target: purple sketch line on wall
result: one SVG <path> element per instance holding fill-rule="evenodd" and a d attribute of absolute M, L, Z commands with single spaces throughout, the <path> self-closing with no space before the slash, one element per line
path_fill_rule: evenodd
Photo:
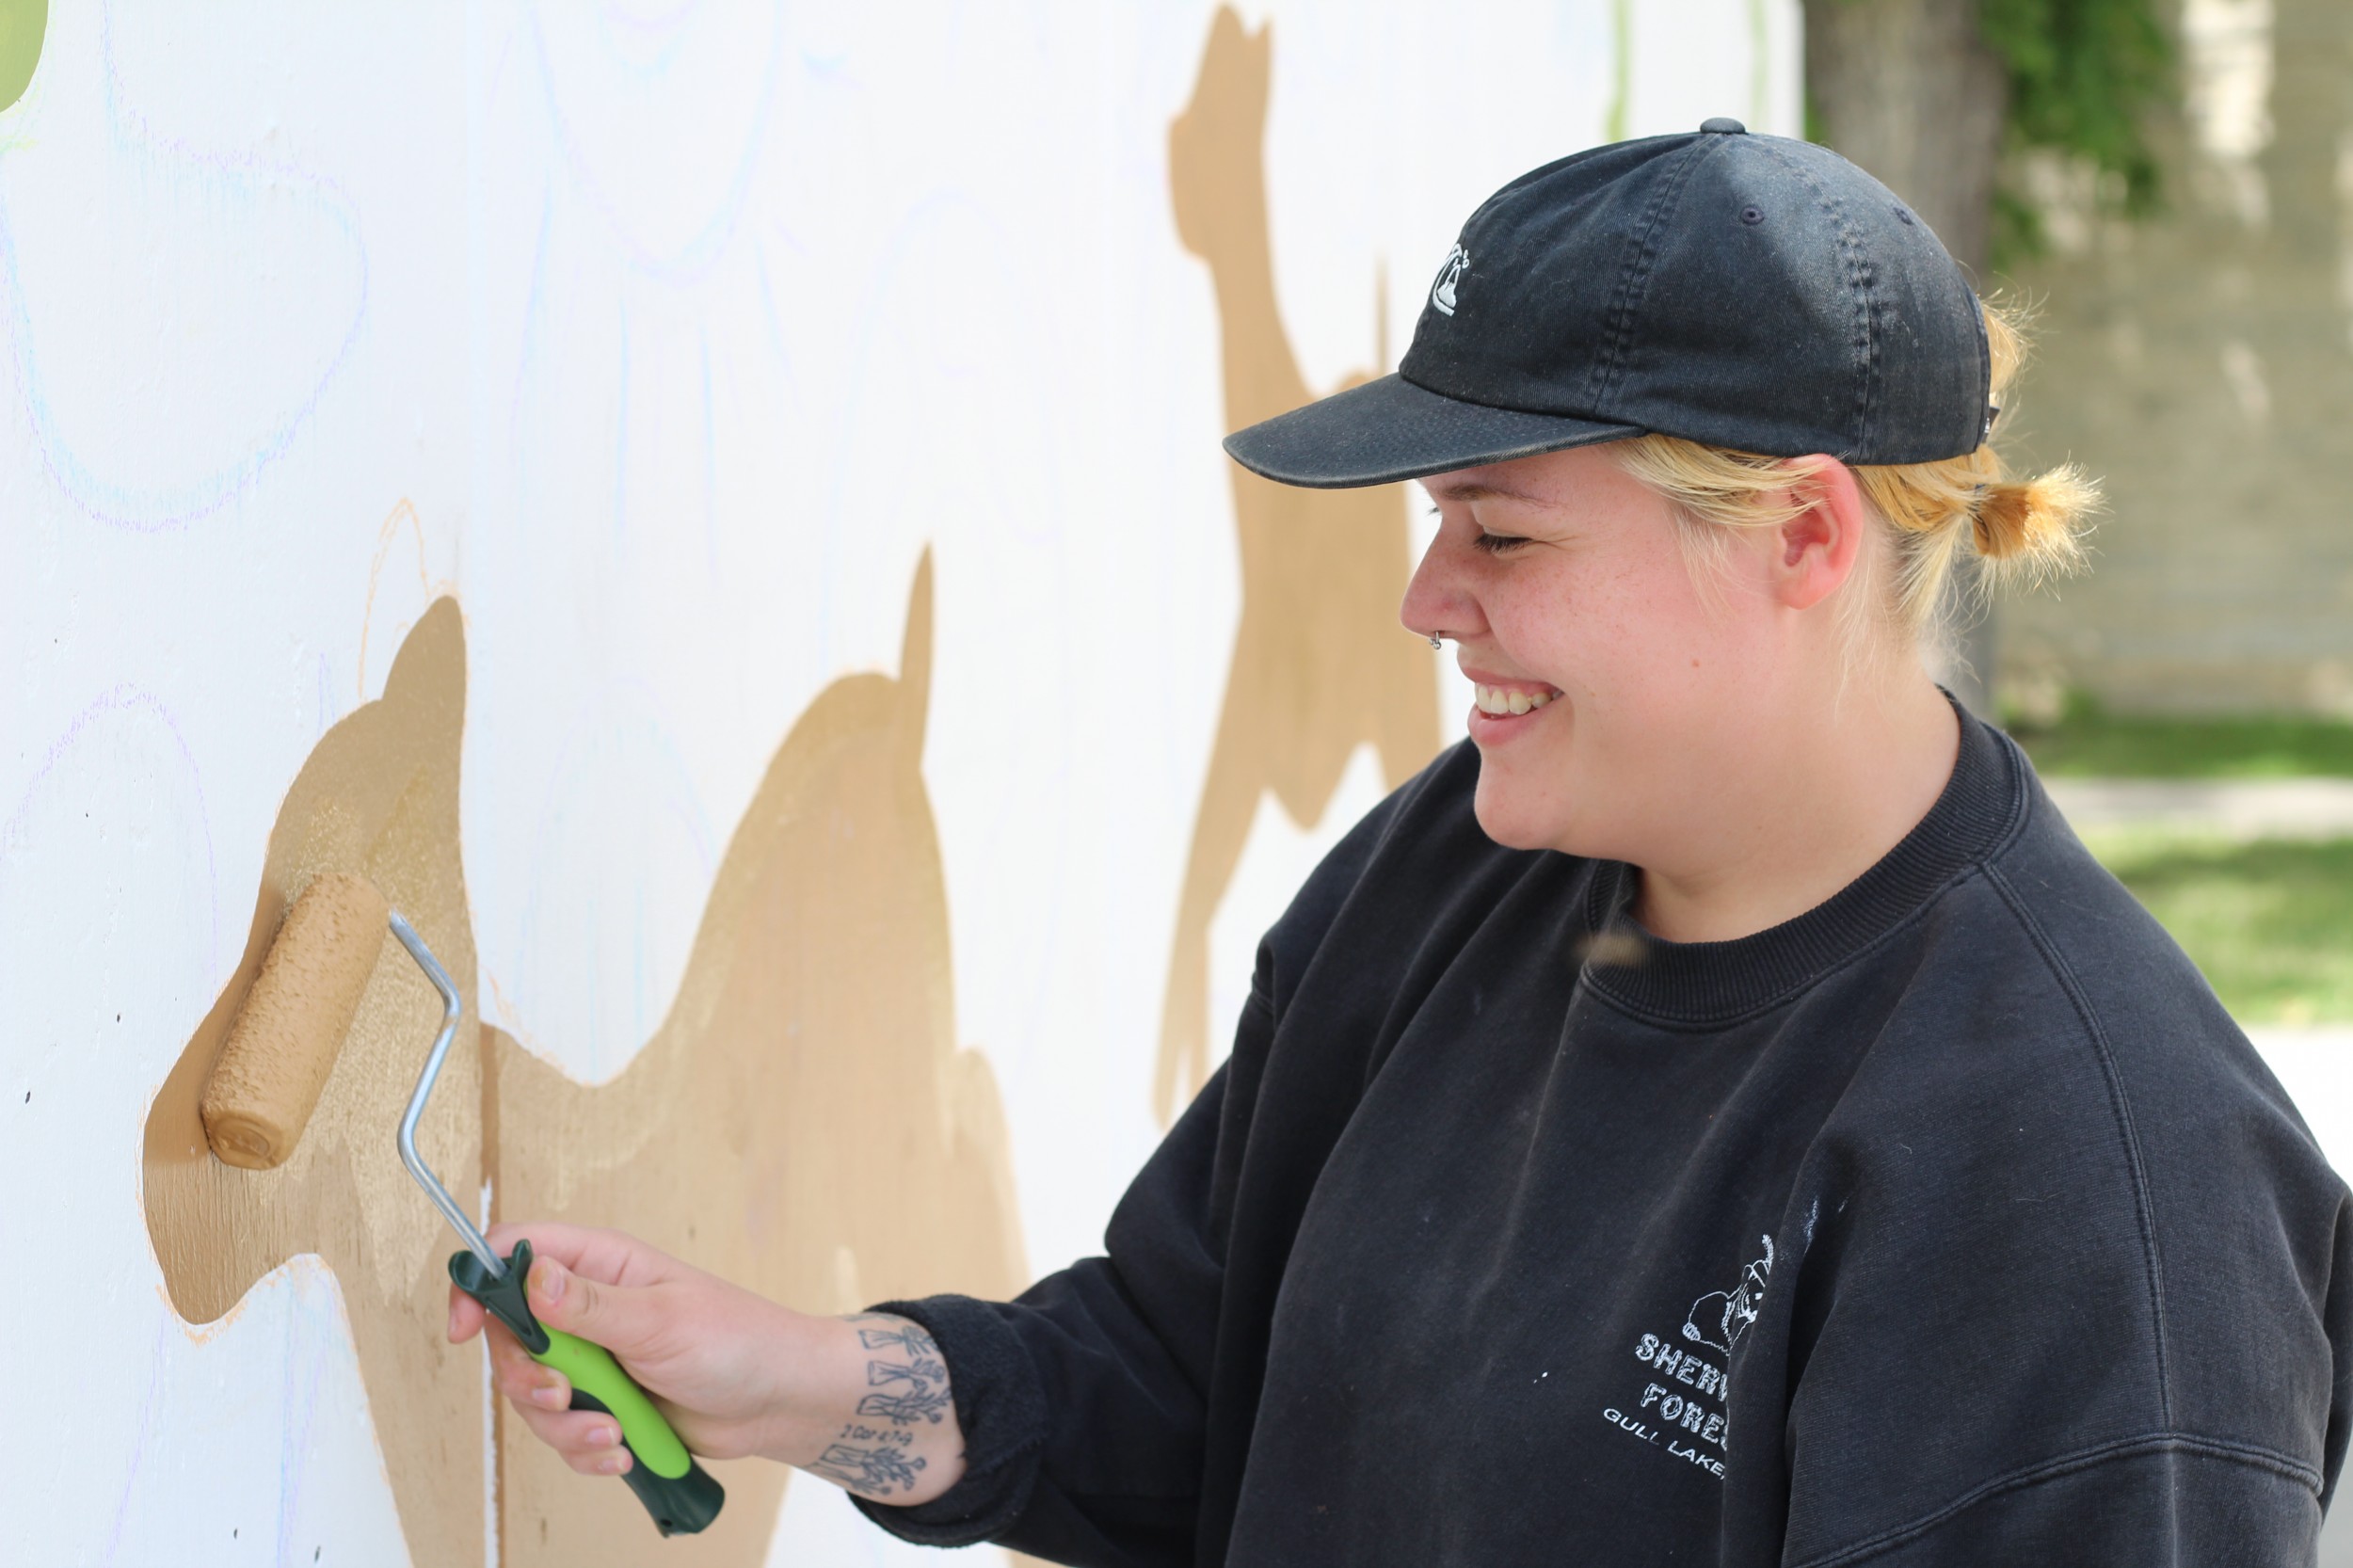
<path fill-rule="evenodd" d="M 123 88 L 110 8 L 55 16 L 40 130 L 0 158 L 0 286 L 6 286 L 10 357 L 45 471 L 76 507 L 96 521 L 141 534 L 180 530 L 222 509 L 296 446 L 358 343 L 367 313 L 369 272 L 355 203 L 332 178 L 257 152 L 205 150 L 152 127 Z M 43 236 L 73 232 L 56 215 L 97 205 L 115 227 L 149 232 L 146 243 L 113 257 L 56 249 Z M 174 267 L 104 279 L 105 266 L 133 267 L 146 254 L 172 256 Z M 307 323 L 286 279 L 297 278 L 313 290 Z M 93 287 L 114 289 L 105 308 L 74 309 Z M 228 376 L 214 344 L 238 344 L 237 376 Z M 96 184 L 88 177 L 93 156 L 108 170 Z M 76 73 L 99 91 L 74 91 Z"/>

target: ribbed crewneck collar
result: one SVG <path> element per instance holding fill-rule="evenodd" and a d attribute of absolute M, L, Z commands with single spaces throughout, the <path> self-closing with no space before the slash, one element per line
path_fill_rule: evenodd
<path fill-rule="evenodd" d="M 1598 864 L 1589 895 L 1588 930 L 1599 934 L 1583 972 L 1584 984 L 1628 1010 L 1663 1022 L 1721 1027 L 1787 1000 L 1898 925 L 2008 838 L 2024 809 L 2026 767 L 2007 737 L 1954 702 L 1961 735 L 1953 772 L 1929 812 L 1885 856 L 1828 901 L 1787 921 L 1748 936 L 1719 942 L 1673 942 L 1654 936 L 1635 921 L 1628 910 L 1640 879 L 1632 867 L 1615 861 Z"/>

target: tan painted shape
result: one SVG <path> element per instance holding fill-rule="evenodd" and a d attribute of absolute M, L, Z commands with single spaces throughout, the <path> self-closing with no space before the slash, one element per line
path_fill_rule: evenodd
<path fill-rule="evenodd" d="M 495 1206 L 501 1219 L 558 1219 L 621 1228 L 792 1306 L 824 1314 L 944 1289 L 1003 1297 L 1026 1279 L 1001 1107 L 985 1059 L 955 1046 L 947 908 L 940 852 L 920 769 L 931 659 L 931 568 L 927 554 L 913 583 L 900 678 L 855 675 L 826 687 L 791 730 L 729 841 L 672 1009 L 644 1050 L 608 1085 L 583 1086 L 495 1031 L 487 1031 Z M 500 1441 L 503 1556 L 515 1568 L 552 1564 L 756 1564 L 764 1560 L 787 1476 L 760 1460 L 713 1464 L 729 1502 L 710 1532 L 660 1544 L 626 1488 L 579 1477 L 509 1420 Z"/>
<path fill-rule="evenodd" d="M 1410 528 L 1400 487 L 1320 491 L 1276 485 L 1231 466 L 1243 602 L 1211 760 L 1197 812 L 1170 967 L 1153 1097 L 1164 1124 L 1208 1077 L 1208 929 L 1241 857 L 1260 794 L 1271 790 L 1293 822 L 1305 828 L 1320 820 L 1355 747 L 1372 744 L 1392 788 L 1424 765 L 1439 747 L 1435 663 L 1427 646 L 1401 628 L 1397 612 L 1412 570 Z M 1231 8 L 1221 8 L 1212 22 L 1193 100 L 1169 128 L 1170 180 L 1177 231 L 1186 249 L 1209 264 L 1220 318 L 1226 424 L 1235 430 L 1311 401 L 1280 317 L 1274 287 L 1262 159 L 1272 48 L 1270 26 L 1249 35 Z"/>
<path fill-rule="evenodd" d="M 447 1346 L 444 1225 L 400 1165 L 393 1136 L 407 1098 L 440 1023 L 441 1005 L 429 984 L 389 934 L 300 1143 L 277 1169 L 243 1171 L 212 1158 L 199 1117 L 199 1095 L 291 901 L 319 873 L 340 870 L 366 877 L 418 928 L 467 998 L 466 1036 L 472 1038 L 475 961 L 458 847 L 458 766 L 465 690 L 464 634 L 455 601 L 438 600 L 413 629 L 388 676 L 383 699 L 360 707 L 323 735 L 291 786 L 271 834 L 245 956 L 154 1097 L 145 1128 L 143 1201 L 150 1233 L 174 1309 L 195 1325 L 222 1318 L 259 1278 L 296 1254 L 317 1254 L 338 1278 L 408 1550 L 417 1564 L 479 1564 L 483 1560 L 482 1400 L 478 1352 Z M 472 1053 L 454 1052 L 418 1140 L 427 1160 L 462 1197 L 479 1171 L 479 1063 Z"/>

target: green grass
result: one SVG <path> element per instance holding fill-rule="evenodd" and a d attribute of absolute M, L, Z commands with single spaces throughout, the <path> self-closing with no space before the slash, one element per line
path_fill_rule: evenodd
<path fill-rule="evenodd" d="M 2353 839 L 2309 842 L 2267 840 L 2236 843 L 2120 830 L 2088 837 L 2090 847 L 2185 948 L 2234 1016 L 2246 1024 L 2305 1025 L 2353 1021 Z"/>
<path fill-rule="evenodd" d="M 2295 714 L 2264 714 L 2220 717 L 2173 717 L 2110 713 L 2087 696 L 2073 694 L 2058 722 L 2039 727 L 2009 714 L 2008 727 L 2045 776 L 2108 776 L 2251 779 L 2318 776 L 2353 776 L 2353 723 Z"/>

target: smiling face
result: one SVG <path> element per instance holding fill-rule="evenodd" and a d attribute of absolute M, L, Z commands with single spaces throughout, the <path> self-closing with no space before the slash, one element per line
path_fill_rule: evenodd
<path fill-rule="evenodd" d="M 1849 562 L 1807 562 L 1817 545 L 1781 529 L 1740 531 L 1726 538 L 1721 570 L 1695 571 L 1667 502 L 1624 471 L 1606 444 L 1462 470 L 1425 480 L 1441 523 L 1405 597 L 1401 618 L 1417 632 L 1440 631 L 1456 642 L 1459 666 L 1479 691 L 1467 724 L 1482 759 L 1475 803 L 1481 826 L 1499 843 L 1656 865 L 1742 854 L 1724 807 L 1787 740 L 1790 696 L 1813 677 L 1835 674 L 1828 605 L 1791 603 L 1792 578 L 1829 566 L 1843 582 Z"/>

